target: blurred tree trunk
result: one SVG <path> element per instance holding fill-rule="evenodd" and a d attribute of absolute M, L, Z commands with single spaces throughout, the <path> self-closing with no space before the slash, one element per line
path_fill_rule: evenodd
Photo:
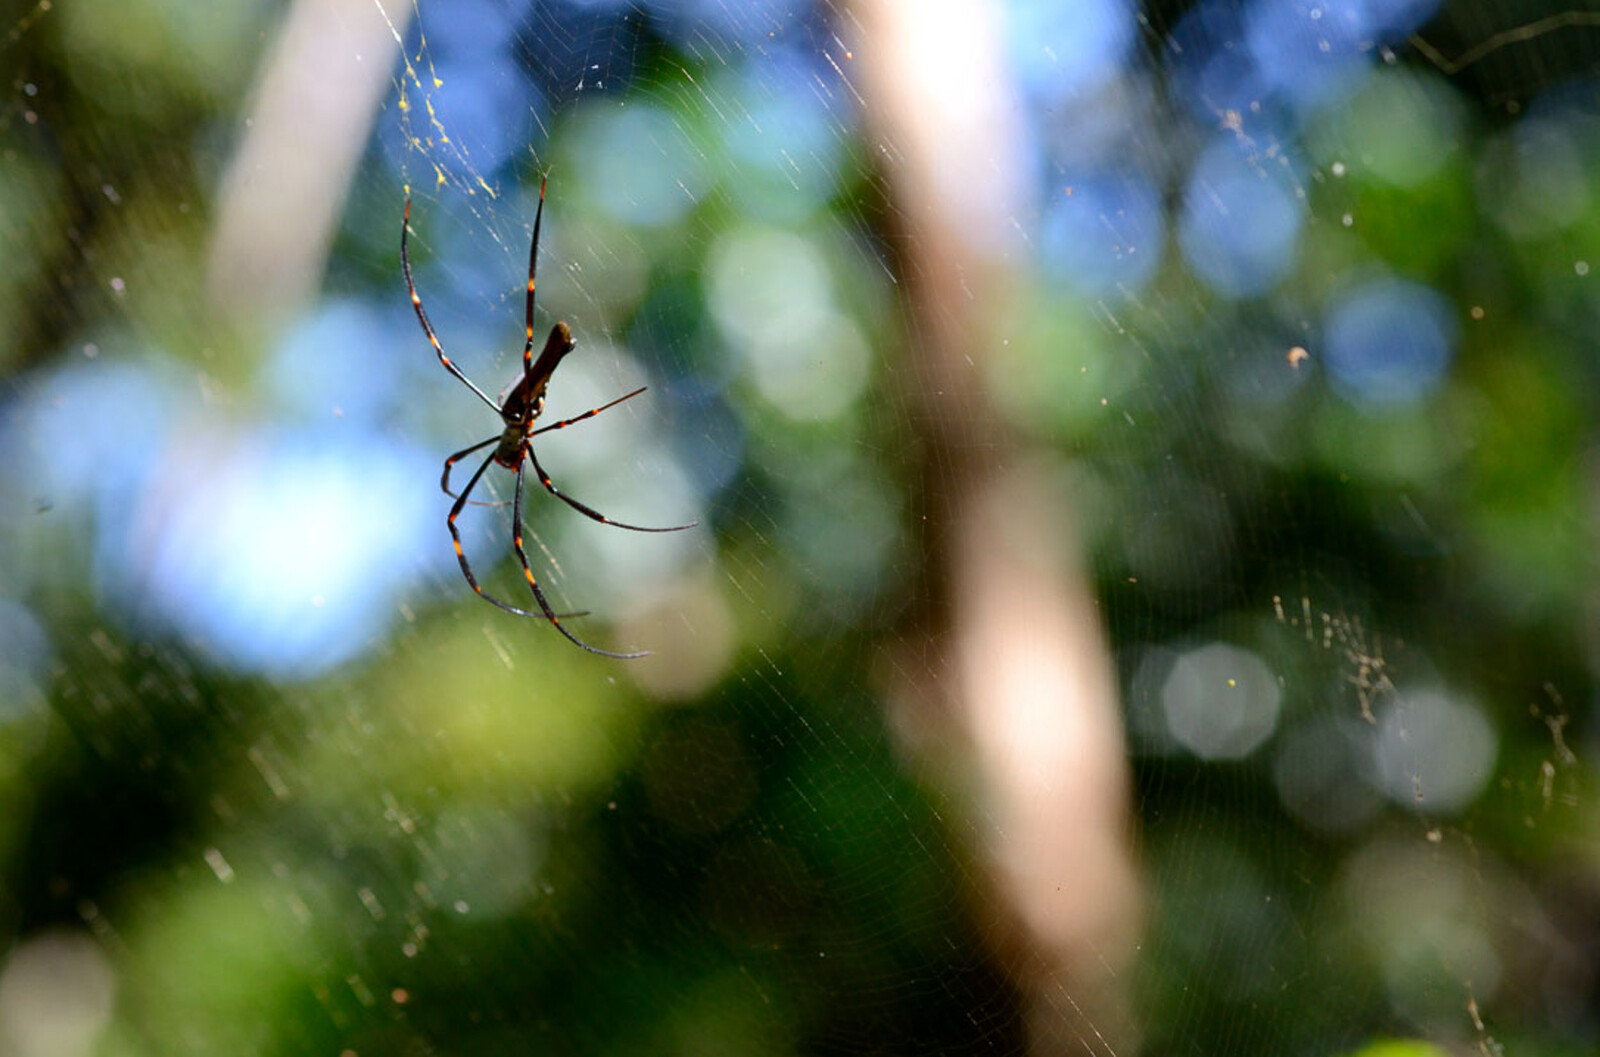
<path fill-rule="evenodd" d="M 1032 1053 L 1127 1053 L 1138 1048 L 1126 988 L 1142 910 L 1129 815 L 1128 776 L 1115 681 L 1097 605 L 1083 571 L 1071 514 L 1045 458 L 1012 435 L 985 394 L 980 364 L 1008 335 L 1007 291 L 1026 278 L 1023 248 L 1012 238 L 1021 197 L 1012 98 L 1003 74 L 997 10 L 983 0 L 951 0 L 934 8 L 908 0 L 853 0 L 841 18 L 851 74 L 863 99 L 867 136 L 888 183 L 888 209 L 909 332 L 909 354 L 901 372 L 919 441 L 924 606 L 897 649 L 891 698 L 895 721 L 915 753 L 968 783 L 963 792 L 988 873 L 982 903 L 995 954 L 1026 997 Z M 946 745 L 954 758 L 929 758 Z"/>
<path fill-rule="evenodd" d="M 384 97 L 393 82 L 393 64 L 413 7 L 397 0 L 296 0 L 290 5 L 254 87 L 251 112 L 219 190 L 207 280 L 210 306 L 225 319 L 240 323 L 279 322 L 304 309 L 319 289 L 337 223 Z M 398 241 L 400 203 L 396 197 L 394 238 Z"/>

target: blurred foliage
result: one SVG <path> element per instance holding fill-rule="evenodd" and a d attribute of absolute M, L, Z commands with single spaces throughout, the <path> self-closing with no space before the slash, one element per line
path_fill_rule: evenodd
<path fill-rule="evenodd" d="M 869 153 L 831 127 L 834 184 L 805 207 L 782 205 L 784 180 L 735 157 L 701 84 L 737 103 L 736 63 L 637 20 L 620 43 L 653 116 L 598 105 L 560 113 L 548 154 L 569 183 L 559 235 L 586 281 L 550 267 L 549 297 L 589 312 L 594 331 L 655 353 L 697 473 L 727 462 L 709 511 L 718 571 L 695 595 L 730 627 L 728 650 L 682 691 L 664 675 L 615 669 L 424 578 L 361 658 L 310 681 L 233 674 L 199 643 L 143 623 L 139 598 L 109 600 L 91 525 L 50 523 L 26 465 L 8 464 L 6 545 L 22 556 L 0 589 L 27 614 L 4 618 L 0 761 L 0 1011 L 12 1010 L 30 951 L 88 979 L 109 963 L 116 994 L 82 1013 L 105 1030 L 85 1048 L 51 1051 L 0 1026 L 0 1053 L 1006 1053 L 1026 1048 L 1022 1000 L 987 948 L 967 806 L 905 765 L 882 721 L 878 644 L 914 583 L 900 318 L 882 260 Z M 1103 303 L 1067 296 L 1042 272 L 1021 274 L 986 375 L 1011 423 L 1054 458 L 1081 519 L 1125 690 L 1153 915 L 1135 990 L 1149 1053 L 1417 1055 L 1486 1050 L 1576 1054 L 1597 1038 L 1594 800 L 1586 793 L 1592 695 L 1594 260 L 1600 205 L 1593 97 L 1570 141 L 1586 196 L 1555 202 L 1502 96 L 1412 57 L 1305 132 L 1309 172 L 1295 176 L 1311 221 L 1295 269 L 1271 295 L 1231 303 L 1170 262 L 1109 327 Z M 60 362 L 102 364 L 160 347 L 241 419 L 251 411 L 257 351 L 211 332 L 193 310 L 213 187 L 277 6 L 243 4 L 204 18 L 176 3 L 73 3 L 4 12 L 9 96 L 0 120 L 0 300 L 13 398 Z M 1348 813 L 1309 820 L 1289 804 L 1286 747 L 1301 733 L 1326 757 L 1379 720 L 1401 684 L 1452 686 L 1493 724 L 1494 776 L 1472 805 L 1435 815 L 1352 764 L 1319 792 Z M 1362 407 L 1331 385 L 1312 320 L 1355 279 L 1382 272 L 1428 283 L 1464 312 L 1456 358 L 1437 393 L 1402 407 Z M 1165 659 L 1213 639 L 1253 650 L 1279 676 L 1284 731 L 1270 752 L 1222 763 L 1179 752 L 1157 722 Z M 403 308 L 393 254 L 398 190 L 375 145 L 334 250 L 329 286 Z M 614 181 L 650 179 L 616 144 L 667 128 L 702 172 L 692 206 L 659 223 L 629 223 L 605 209 Z M 829 370 L 781 358 L 791 290 L 820 283 L 837 315 Z M 118 421 L 83 421 L 78 442 L 117 447 Z M 847 377 L 858 387 L 835 409 L 826 390 L 795 388 Z M 754 271 L 770 281 L 721 296 L 717 278 Z M 508 220 L 494 266 L 517 259 L 523 234 Z M 753 366 L 728 330 L 773 353 Z M 411 332 L 406 354 L 434 369 Z"/>

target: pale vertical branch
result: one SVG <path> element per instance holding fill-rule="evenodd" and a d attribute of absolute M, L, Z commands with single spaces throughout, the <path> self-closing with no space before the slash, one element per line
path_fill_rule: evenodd
<path fill-rule="evenodd" d="M 353 173 L 367 145 L 379 105 L 392 80 L 392 68 L 412 7 L 400 0 L 294 0 L 271 49 L 256 88 L 239 147 L 228 166 L 218 196 L 214 234 L 207 266 L 208 300 L 226 319 L 274 318 L 292 313 L 315 295 Z"/>
<path fill-rule="evenodd" d="M 1068 498 L 1056 494 L 1042 454 L 1031 452 L 1009 433 L 984 392 L 981 365 L 1006 333 L 1007 290 L 1017 277 L 1013 242 L 1019 182 L 1013 102 L 1000 59 L 996 10 L 983 0 L 852 0 L 844 25 L 871 142 L 887 181 L 912 343 L 902 371 L 921 442 L 926 609 L 899 649 L 896 719 L 912 747 L 956 746 L 955 772 L 965 772 L 973 827 L 989 869 L 990 929 L 997 954 L 1026 996 L 1033 1053 L 1127 1053 L 1136 1047 L 1126 979 L 1139 927 L 1141 900 L 1132 847 L 1127 768 L 1114 677 L 1095 600 L 1081 566 Z"/>

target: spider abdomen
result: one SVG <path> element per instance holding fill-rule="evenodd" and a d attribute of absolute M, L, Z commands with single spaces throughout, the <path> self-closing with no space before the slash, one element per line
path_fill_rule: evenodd
<path fill-rule="evenodd" d="M 566 322 L 558 322 L 553 325 L 544 348 L 538 358 L 507 394 L 501 407 L 501 413 L 508 426 L 515 422 L 530 422 L 537 417 L 542 408 L 549 380 L 559 362 L 576 347 Z"/>

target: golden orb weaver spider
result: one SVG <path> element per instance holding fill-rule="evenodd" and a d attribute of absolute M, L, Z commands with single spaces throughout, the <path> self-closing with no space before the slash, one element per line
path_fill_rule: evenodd
<path fill-rule="evenodd" d="M 566 322 L 555 322 L 537 360 L 533 358 L 535 279 L 538 246 L 546 188 L 542 181 L 531 242 L 526 292 L 525 339 L 522 376 L 499 404 L 465 376 L 446 354 L 426 314 L 414 284 L 408 250 L 410 196 L 406 198 L 401 235 L 401 263 L 410 299 L 417 317 L 441 364 L 502 418 L 502 432 L 450 455 L 445 461 L 440 488 L 455 500 L 446 519 L 463 576 L 481 598 L 510 613 L 547 620 L 572 643 L 593 654 L 624 659 L 643 657 L 647 652 L 620 653 L 599 649 L 578 638 L 551 607 L 532 572 L 523 542 L 522 500 L 524 469 L 530 463 L 546 491 L 582 514 L 603 524 L 639 532 L 675 532 L 694 527 L 698 522 L 668 527 L 643 527 L 615 521 L 558 489 L 540 464 L 531 444 L 534 437 L 581 422 L 644 392 L 644 386 L 572 418 L 534 428 L 544 406 L 547 386 L 559 362 L 576 347 Z M 497 464 L 515 473 L 514 496 L 512 500 L 513 548 L 533 597 L 539 608 L 537 612 L 514 606 L 483 590 L 469 566 L 456 522 L 475 487 L 491 464 Z M 495 445 L 458 495 L 450 490 L 449 476 L 456 462 L 490 445 Z"/>

